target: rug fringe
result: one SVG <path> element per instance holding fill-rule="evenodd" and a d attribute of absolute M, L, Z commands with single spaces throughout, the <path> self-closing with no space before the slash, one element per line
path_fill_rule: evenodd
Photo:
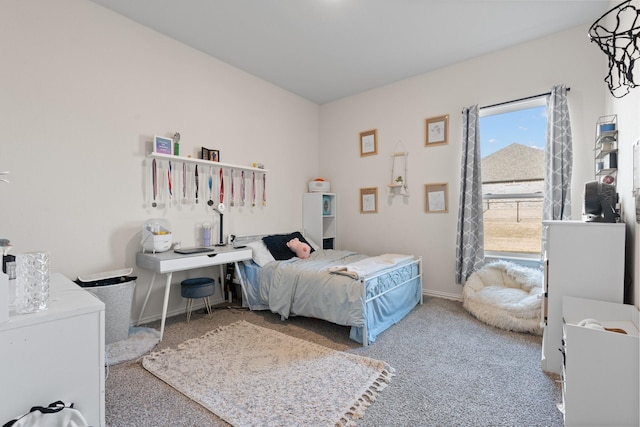
<path fill-rule="evenodd" d="M 356 425 L 355 421 L 362 417 L 366 409 L 373 404 L 377 397 L 390 383 L 392 378 L 395 374 L 395 369 L 385 363 L 385 369 L 382 370 L 379 375 L 340 419 L 336 424 L 336 427 L 352 427 Z"/>

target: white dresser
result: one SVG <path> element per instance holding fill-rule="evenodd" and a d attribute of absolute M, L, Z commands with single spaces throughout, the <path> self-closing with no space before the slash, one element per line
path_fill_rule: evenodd
<path fill-rule="evenodd" d="M 564 297 L 563 301 L 565 365 L 563 369 L 563 403 L 565 426 L 638 426 L 640 421 L 639 411 L 640 399 L 640 371 L 639 312 L 635 306 L 570 297 Z M 594 319 L 605 328 L 611 329 L 616 328 L 624 330 L 626 334 L 610 331 L 593 329 L 580 325 L 584 319 Z"/>
<path fill-rule="evenodd" d="M 9 321 L 0 325 L 0 425 L 30 410 L 31 406 L 45 406 L 57 400 L 72 403 L 84 416 L 91 426 L 105 426 L 105 342 L 104 303 L 59 273 L 53 273 L 51 277 L 48 309 L 37 313 L 19 315 L 11 310 Z"/>
<path fill-rule="evenodd" d="M 543 221 L 543 240 L 544 282 L 542 312 L 543 333 L 542 348 L 542 369 L 560 375 L 562 366 L 562 300 L 564 296 L 571 296 L 623 304 L 624 286 L 625 237 L 625 225 L 621 223 L 587 223 L 580 221 Z"/>

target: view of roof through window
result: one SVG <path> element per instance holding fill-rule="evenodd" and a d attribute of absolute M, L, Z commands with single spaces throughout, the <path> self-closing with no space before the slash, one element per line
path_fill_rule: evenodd
<path fill-rule="evenodd" d="M 483 197 L 485 248 L 487 252 L 522 254 L 540 254 L 544 179 L 544 149 L 546 142 L 546 106 L 541 105 L 533 107 L 520 109 L 480 117 L 480 134 L 482 163 L 481 168 L 483 187 Z"/>

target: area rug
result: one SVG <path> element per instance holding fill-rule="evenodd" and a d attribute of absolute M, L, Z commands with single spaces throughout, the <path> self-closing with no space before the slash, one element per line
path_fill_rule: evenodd
<path fill-rule="evenodd" d="M 395 370 L 384 362 L 335 350 L 243 321 L 239 321 L 209 332 L 200 338 L 188 340 L 174 349 L 167 349 L 144 356 L 142 363 L 145 369 L 234 426 L 351 426 L 389 383 Z"/>
<path fill-rule="evenodd" d="M 106 351 L 105 364 L 109 366 L 140 358 L 153 349 L 160 339 L 160 333 L 156 329 L 145 327 L 130 327 L 128 333 L 127 339 L 112 343 L 106 345 Z"/>

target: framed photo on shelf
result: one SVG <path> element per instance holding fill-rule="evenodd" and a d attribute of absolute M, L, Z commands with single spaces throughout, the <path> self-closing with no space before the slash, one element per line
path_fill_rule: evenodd
<path fill-rule="evenodd" d="M 377 129 L 373 129 L 368 131 L 360 132 L 360 142 L 359 140 L 360 148 L 360 156 L 362 157 L 372 155 L 376 155 L 378 151 L 377 142 Z"/>
<path fill-rule="evenodd" d="M 159 154 L 164 154 L 173 155 L 173 148 L 174 144 L 172 138 L 163 137 L 159 136 L 154 136 L 153 152 Z"/>
<path fill-rule="evenodd" d="M 371 187 L 369 188 L 360 188 L 360 213 L 378 213 L 378 187 Z"/>
<path fill-rule="evenodd" d="M 448 213 L 448 183 L 436 183 L 434 184 L 425 184 L 425 213 Z"/>
<path fill-rule="evenodd" d="M 429 147 L 430 146 L 443 145 L 448 144 L 448 127 L 449 115 L 444 115 L 442 116 L 427 118 L 425 121 L 425 146 Z"/>
<path fill-rule="evenodd" d="M 221 161 L 220 160 L 220 157 L 219 150 L 215 150 L 206 148 L 205 147 L 201 147 L 201 159 L 206 160 L 217 162 Z"/>

